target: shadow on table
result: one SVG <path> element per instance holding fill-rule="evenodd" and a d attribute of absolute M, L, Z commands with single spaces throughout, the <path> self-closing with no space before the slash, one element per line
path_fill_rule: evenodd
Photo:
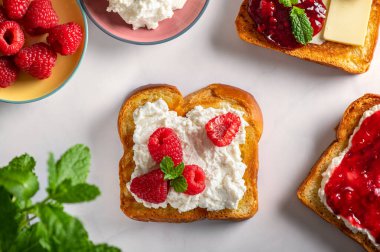
<path fill-rule="evenodd" d="M 320 131 L 320 135 L 315 143 L 314 154 L 299 170 L 305 171 L 297 177 L 295 180 L 294 186 L 282 204 L 280 211 L 285 217 L 288 220 L 298 227 L 302 232 L 309 233 L 322 243 L 326 244 L 331 247 L 332 250 L 338 252 L 343 251 L 348 252 L 361 251 L 360 246 L 353 241 L 334 226 L 326 222 L 314 212 L 302 204 L 297 197 L 297 193 L 298 187 L 307 176 L 314 164 L 319 159 L 320 155 L 331 143 L 335 137 L 335 132 L 331 130 L 337 125 L 335 124 L 330 126 L 324 131 Z M 308 251 L 306 247 L 304 251 Z"/>

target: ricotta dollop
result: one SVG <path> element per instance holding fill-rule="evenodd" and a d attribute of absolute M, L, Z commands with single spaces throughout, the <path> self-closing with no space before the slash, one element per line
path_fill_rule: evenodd
<path fill-rule="evenodd" d="M 123 18 L 125 22 L 132 25 L 134 30 L 145 27 L 148 29 L 156 29 L 161 21 L 165 19 L 170 18 L 174 15 L 174 10 L 182 9 L 186 2 L 186 0 L 109 0 L 109 5 L 107 9 L 108 12 L 114 12 L 119 14 Z"/>
<path fill-rule="evenodd" d="M 177 112 L 169 110 L 168 106 L 164 100 L 160 99 L 154 102 L 148 102 L 134 111 L 134 122 L 136 126 L 133 137 L 134 144 L 133 148 L 134 154 L 133 158 L 136 166 L 131 178 L 131 180 L 154 169 L 157 165 L 150 155 L 147 145 L 150 136 L 157 128 L 164 127 L 172 128 L 176 132 L 182 143 L 183 155 L 183 162 L 188 165 L 195 164 L 199 166 L 204 170 L 206 177 L 206 189 L 200 194 L 193 196 L 182 193 L 177 193 L 171 187 L 166 201 L 160 204 L 153 204 L 140 199 L 132 193 L 137 202 L 143 203 L 146 208 L 165 208 L 169 205 L 179 210 L 179 212 L 185 212 L 198 207 L 204 208 L 209 211 L 213 211 L 225 209 L 236 209 L 246 190 L 245 182 L 243 178 L 246 169 L 246 165 L 242 161 L 241 153 L 239 145 L 245 143 L 246 135 L 245 127 L 249 125 L 243 118 L 243 112 L 232 108 L 227 104 L 223 104 L 221 108 L 205 108 L 198 106 L 187 113 L 186 117 L 177 116 Z M 241 119 L 242 124 L 237 135 L 230 145 L 225 147 L 217 147 L 208 139 L 205 129 L 205 124 L 211 119 L 215 117 L 230 112 L 237 114 Z M 127 185 L 128 191 L 130 188 L 130 181 Z"/>

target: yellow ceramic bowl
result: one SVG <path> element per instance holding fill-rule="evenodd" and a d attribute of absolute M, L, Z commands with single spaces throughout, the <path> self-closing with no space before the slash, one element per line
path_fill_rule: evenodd
<path fill-rule="evenodd" d="M 11 87 L 5 88 L 0 88 L 0 101 L 12 103 L 24 103 L 36 101 L 45 98 L 59 90 L 71 78 L 80 64 L 86 49 L 88 37 L 88 30 L 87 21 L 83 12 L 76 0 L 52 0 L 53 6 L 59 17 L 60 24 L 66 23 L 72 21 L 78 23 L 83 29 L 84 35 L 81 47 L 79 49 L 74 55 L 68 56 L 62 56 L 58 54 L 58 58 L 50 78 L 43 80 L 39 80 L 32 77 L 25 73 L 21 72 L 16 82 Z M 30 37 L 26 35 L 26 44 L 30 45 L 41 41 L 46 42 L 46 36 Z"/>

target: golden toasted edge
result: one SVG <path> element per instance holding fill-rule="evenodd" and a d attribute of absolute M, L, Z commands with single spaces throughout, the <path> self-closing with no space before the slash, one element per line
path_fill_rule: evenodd
<path fill-rule="evenodd" d="M 156 100 L 162 98 L 167 102 L 171 110 L 175 110 L 181 115 L 185 115 L 187 111 L 183 108 L 185 103 L 180 93 L 174 86 L 164 85 L 155 85 L 141 88 L 129 96 L 120 110 L 118 124 L 120 138 L 123 144 L 124 150 L 124 154 L 120 162 L 119 168 L 121 208 L 126 215 L 133 219 L 141 221 L 172 222 L 189 222 L 199 220 L 205 218 L 214 219 L 241 220 L 249 218 L 257 211 L 257 174 L 258 162 L 257 147 L 262 131 L 262 116 L 260 108 L 252 96 L 248 93 L 242 90 L 227 85 L 213 84 L 186 97 L 187 101 L 194 101 L 198 95 L 203 95 L 201 104 L 189 104 L 188 108 L 193 108 L 195 105 L 212 106 L 211 100 L 218 100 L 218 102 L 230 102 L 234 101 L 235 105 L 238 104 L 246 109 L 246 114 L 245 118 L 249 124 L 255 123 L 255 127 L 252 127 L 251 134 L 255 136 L 255 142 L 250 155 L 246 155 L 247 161 L 251 155 L 252 162 L 251 169 L 247 168 L 246 176 L 252 179 L 252 197 L 254 197 L 254 203 L 251 208 L 242 213 L 237 210 L 225 210 L 217 212 L 210 216 L 205 209 L 198 208 L 184 213 L 179 213 L 178 210 L 168 207 L 164 209 L 149 209 L 136 202 L 133 197 L 126 188 L 126 184 L 134 168 L 132 147 L 134 142 L 132 138 L 134 129 L 132 114 L 135 109 L 148 101 Z M 178 98 L 171 104 L 165 97 L 150 97 L 150 99 L 142 99 L 152 93 L 161 94 L 162 88 Z M 130 106 L 141 98 L 140 105 Z M 127 116 L 132 125 L 126 126 Z M 205 91 L 210 91 L 211 96 L 207 96 Z M 218 97 L 214 97 L 217 93 Z"/>
<path fill-rule="evenodd" d="M 347 147 L 350 136 L 352 135 L 362 116 L 365 111 L 378 104 L 380 104 L 380 96 L 373 94 L 366 94 L 352 103 L 346 110 L 336 131 L 337 138 L 321 156 L 312 169 L 297 191 L 297 195 L 301 202 L 316 213 L 325 220 L 339 228 L 344 233 L 364 247 L 367 251 L 374 252 L 378 251 L 376 248 L 367 237 L 366 235 L 359 233 L 353 233 L 350 229 L 346 227 L 343 221 L 336 218 L 336 216 L 329 211 L 320 200 L 318 195 L 318 191 L 321 185 L 322 178 L 322 174 L 328 167 L 331 162 L 331 160 Z"/>
<path fill-rule="evenodd" d="M 324 65 L 336 67 L 352 74 L 359 74 L 368 71 L 373 57 L 378 38 L 380 19 L 380 0 L 373 0 L 373 3 L 368 31 L 364 48 L 340 44 L 339 43 L 327 42 L 321 45 L 309 44 L 301 48 L 290 50 L 286 50 L 278 47 L 270 43 L 259 33 L 254 28 L 253 30 L 254 23 L 247 11 L 249 0 L 244 0 L 240 8 L 240 10 L 235 22 L 236 24 L 236 28 L 241 39 L 249 43 L 265 48 L 271 49 L 302 59 L 318 63 Z M 353 62 L 347 62 L 350 54 L 357 55 L 361 55 Z"/>
<path fill-rule="evenodd" d="M 238 209 L 234 210 L 227 209 L 220 211 L 206 212 L 208 219 L 240 220 L 244 220 L 252 217 L 257 212 L 258 208 L 257 176 L 258 170 L 258 143 L 261 137 L 263 128 L 263 119 L 261 110 L 258 104 L 252 95 L 245 91 L 238 88 L 222 84 L 212 84 L 202 89 L 185 97 L 185 111 L 189 111 L 199 104 L 199 100 L 203 101 L 201 105 L 205 107 L 216 107 L 220 106 L 220 103 L 229 103 L 233 108 L 244 111 L 244 119 L 248 122 L 249 126 L 246 129 L 246 143 L 240 146 L 243 162 L 248 166 L 243 177 L 246 183 L 247 190 L 243 197 L 239 203 Z"/>

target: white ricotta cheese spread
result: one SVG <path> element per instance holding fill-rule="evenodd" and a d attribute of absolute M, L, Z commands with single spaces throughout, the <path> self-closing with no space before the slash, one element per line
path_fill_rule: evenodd
<path fill-rule="evenodd" d="M 360 120 L 359 125 L 355 129 L 349 140 L 349 143 L 346 149 L 344 149 L 337 157 L 333 158 L 329 166 L 322 176 L 323 176 L 321 187 L 318 192 L 320 198 L 322 202 L 327 208 L 331 213 L 334 213 L 332 209 L 328 205 L 326 199 L 325 191 L 325 187 L 333 173 L 335 169 L 340 165 L 344 158 L 344 157 L 350 149 L 352 145 L 352 141 L 353 137 L 359 130 L 364 120 L 380 110 L 380 105 L 376 105 L 370 109 L 365 112 Z M 366 229 L 354 226 L 351 222 L 342 216 L 336 215 L 337 218 L 342 220 L 345 224 L 351 231 L 355 233 L 360 232 L 367 235 L 373 244 L 378 248 L 380 248 L 380 244 L 377 244 L 374 237 Z"/>
<path fill-rule="evenodd" d="M 245 182 L 243 178 L 246 169 L 246 165 L 242 161 L 239 145 L 245 143 L 246 135 L 245 127 L 249 125 L 243 118 L 243 112 L 232 108 L 227 103 L 220 108 L 205 108 L 198 106 L 188 112 L 186 117 L 179 117 L 175 111 L 170 111 L 165 101 L 160 99 L 152 103 L 149 102 L 134 111 L 134 122 L 136 126 L 133 137 L 134 144 L 133 148 L 134 154 L 133 158 L 136 166 L 131 179 L 147 173 L 156 167 L 156 165 L 149 152 L 147 145 L 150 136 L 157 128 L 164 127 L 172 128 L 177 134 L 182 143 L 183 155 L 183 162 L 188 165 L 195 164 L 199 166 L 204 170 L 206 177 L 206 188 L 202 193 L 194 196 L 175 192 L 171 187 L 166 201 L 160 204 L 153 204 L 140 199 L 132 193 L 137 202 L 143 203 L 145 207 L 152 208 L 165 208 L 168 204 L 182 212 L 188 211 L 198 207 L 204 208 L 209 211 L 213 211 L 225 209 L 236 209 L 246 190 Z M 225 147 L 217 147 L 208 139 L 205 129 L 205 124 L 214 117 L 230 112 L 240 115 L 242 124 L 237 135 L 230 145 Z M 130 181 L 127 185 L 128 190 L 130 190 Z"/>
<path fill-rule="evenodd" d="M 165 19 L 170 18 L 174 15 L 174 10 L 182 9 L 186 2 L 186 0 L 108 0 L 109 4 L 107 11 L 117 13 L 123 18 L 125 22 L 132 25 L 134 30 L 145 27 L 149 29 L 156 29 L 161 21 Z"/>

